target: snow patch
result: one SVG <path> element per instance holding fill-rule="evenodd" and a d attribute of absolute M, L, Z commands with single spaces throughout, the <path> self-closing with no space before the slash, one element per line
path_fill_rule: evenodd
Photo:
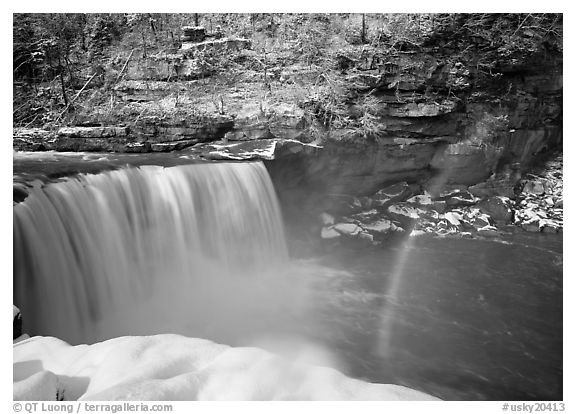
<path fill-rule="evenodd" d="M 55 399 L 55 392 L 66 400 L 305 400 L 436 400 L 435 397 L 402 386 L 370 383 L 350 378 L 332 368 L 311 365 L 279 356 L 259 348 L 249 347 L 234 348 L 202 339 L 190 338 L 179 335 L 165 334 L 145 337 L 121 337 L 90 345 L 72 346 L 53 337 L 34 337 L 14 345 L 14 400 L 32 399 L 37 400 Z"/>

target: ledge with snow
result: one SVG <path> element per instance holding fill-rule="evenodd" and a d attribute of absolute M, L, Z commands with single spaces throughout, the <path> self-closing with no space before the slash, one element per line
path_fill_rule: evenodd
<path fill-rule="evenodd" d="M 73 346 L 56 338 L 24 335 L 16 339 L 13 346 L 13 388 L 14 400 L 159 400 L 182 401 L 205 400 L 438 400 L 430 395 L 398 385 L 374 384 L 350 378 L 332 368 L 309 365 L 293 362 L 259 348 L 226 346 L 206 340 L 170 334 L 151 336 L 121 337 L 90 345 Z"/>

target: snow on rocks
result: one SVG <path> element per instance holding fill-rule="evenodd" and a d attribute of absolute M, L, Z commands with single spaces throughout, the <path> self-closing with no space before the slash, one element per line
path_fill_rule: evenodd
<path fill-rule="evenodd" d="M 527 194 L 536 195 L 536 196 L 545 194 L 545 190 L 544 186 L 543 181 L 539 180 L 534 180 L 532 181 L 527 181 L 525 185 L 524 184 L 523 192 Z"/>
<path fill-rule="evenodd" d="M 475 204 L 480 199 L 475 197 L 467 191 L 461 191 L 445 199 L 446 205 L 451 207 L 458 206 L 471 206 Z"/>
<path fill-rule="evenodd" d="M 338 238 L 341 234 L 337 231 L 331 226 L 329 227 L 323 227 L 321 230 L 321 238 L 325 240 L 329 240 Z"/>
<path fill-rule="evenodd" d="M 481 236 L 493 237 L 501 235 L 501 233 L 495 226 L 487 225 L 486 226 L 478 228 L 477 230 L 478 234 L 483 235 Z"/>
<path fill-rule="evenodd" d="M 420 218 L 418 209 L 405 203 L 397 203 L 388 207 L 388 213 L 393 217 L 395 216 L 402 220 L 403 219 L 416 219 Z"/>
<path fill-rule="evenodd" d="M 376 192 L 371 198 L 373 200 L 372 205 L 378 207 L 382 207 L 391 203 L 405 200 L 409 197 L 415 194 L 419 191 L 419 186 L 413 184 L 409 184 L 405 181 L 390 185 Z"/>
<path fill-rule="evenodd" d="M 355 224 L 351 223 L 338 223 L 333 226 L 333 227 L 338 233 L 349 236 L 353 236 L 358 235 L 361 231 L 362 233 L 362 228 L 359 226 Z"/>
<path fill-rule="evenodd" d="M 486 183 L 493 185 L 489 191 L 477 191 L 481 186 L 448 185 L 442 186 L 425 184 L 423 190 L 419 185 L 400 182 L 387 186 L 368 196 L 358 197 L 350 195 L 340 194 L 336 200 L 332 194 L 328 200 L 332 221 L 328 224 L 325 219 L 321 220 L 323 227 L 321 235 L 323 239 L 335 239 L 341 236 L 364 238 L 367 233 L 372 236 L 373 244 L 377 244 L 394 234 L 414 235 L 429 234 L 441 236 L 451 235 L 465 237 L 494 237 L 502 234 L 501 228 L 512 224 L 526 231 L 536 232 L 557 233 L 562 231 L 563 206 L 562 195 L 562 159 L 561 155 L 548 162 L 540 175 L 528 174 L 520 182 L 523 191 L 515 194 L 507 190 L 514 187 L 514 179 L 506 178 L 506 196 L 495 194 L 498 187 L 493 180 Z M 335 223 L 343 223 L 337 230 Z M 474 193 L 470 189 L 475 188 Z"/>
<path fill-rule="evenodd" d="M 375 232 L 381 234 L 387 234 L 391 232 L 404 231 L 400 227 L 395 224 L 390 220 L 385 218 L 381 218 L 367 224 L 363 227 L 371 232 Z"/>
<path fill-rule="evenodd" d="M 317 152 L 321 147 L 316 145 L 303 143 L 296 140 L 276 138 L 263 139 L 221 143 L 212 143 L 204 145 L 202 148 L 201 156 L 207 159 L 214 160 L 232 160 L 236 161 L 241 160 L 272 160 L 297 153 L 310 154 Z"/>
<path fill-rule="evenodd" d="M 563 184 L 562 179 L 563 175 L 562 170 L 563 164 L 562 155 L 559 156 L 547 162 L 539 175 L 529 174 L 521 181 L 522 189 L 517 201 L 514 223 L 527 231 L 534 232 L 541 232 L 554 233 L 561 232 L 563 227 Z"/>
<path fill-rule="evenodd" d="M 408 203 L 416 204 L 424 206 L 432 205 L 432 199 L 430 194 L 426 191 L 421 195 L 418 195 L 411 197 L 405 201 Z"/>
<path fill-rule="evenodd" d="M 374 244 L 374 236 L 365 228 L 354 223 L 348 222 L 340 222 L 332 225 L 324 226 L 321 230 L 321 238 L 324 240 L 330 240 L 341 239 L 347 242 L 351 242 L 359 247 Z"/>
<path fill-rule="evenodd" d="M 451 211 L 444 214 L 444 218 L 453 226 L 457 227 L 461 225 L 461 223 L 462 215 L 459 214 Z"/>
<path fill-rule="evenodd" d="M 120 337 L 94 344 L 73 346 L 53 337 L 33 337 L 14 345 L 14 400 L 104 400 L 108 401 L 129 400 L 375 400 L 438 400 L 433 396 L 398 385 L 370 383 L 348 377 L 333 368 L 309 365 L 286 359 L 261 349 L 244 347 L 233 348 L 206 340 L 168 334 L 140 337 Z"/>

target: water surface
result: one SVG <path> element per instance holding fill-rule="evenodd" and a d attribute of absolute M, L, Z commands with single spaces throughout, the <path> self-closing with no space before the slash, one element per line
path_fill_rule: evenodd
<path fill-rule="evenodd" d="M 358 250 L 340 248 L 311 258 L 287 257 L 281 219 L 273 189 L 263 166 L 176 167 L 196 162 L 185 154 L 133 155 L 36 153 L 18 153 L 14 160 L 14 183 L 42 182 L 45 188 L 35 187 L 21 204 L 15 206 L 15 303 L 23 308 L 25 327 L 31 334 L 58 335 L 81 344 L 118 335 L 135 335 L 173 332 L 235 345 L 256 345 L 289 355 L 303 349 L 308 362 L 331 365 L 352 376 L 374 382 L 402 384 L 449 400 L 562 400 L 562 235 L 511 233 L 497 240 L 409 238 L 397 243 Z M 59 320 L 54 326 L 25 320 L 35 313 L 25 307 L 36 306 L 40 316 L 59 304 Z M 102 171 L 119 169 L 127 166 L 160 165 L 175 168 L 116 171 L 91 176 Z M 66 314 L 79 315 L 66 322 Z"/>

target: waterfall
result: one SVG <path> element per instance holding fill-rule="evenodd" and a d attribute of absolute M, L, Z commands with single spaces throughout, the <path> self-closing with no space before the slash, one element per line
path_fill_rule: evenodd
<path fill-rule="evenodd" d="M 279 208 L 272 183 L 262 163 L 218 163 L 179 166 L 167 168 L 147 166 L 79 176 L 33 189 L 25 201 L 14 207 L 14 303 L 22 309 L 26 332 L 35 335 L 53 335 L 72 343 L 85 343 L 117 336 L 169 332 L 223 339 L 220 334 L 232 330 L 239 320 L 256 319 L 264 307 L 277 305 L 268 301 L 271 286 L 282 291 L 283 284 L 281 272 L 288 258 Z"/>

